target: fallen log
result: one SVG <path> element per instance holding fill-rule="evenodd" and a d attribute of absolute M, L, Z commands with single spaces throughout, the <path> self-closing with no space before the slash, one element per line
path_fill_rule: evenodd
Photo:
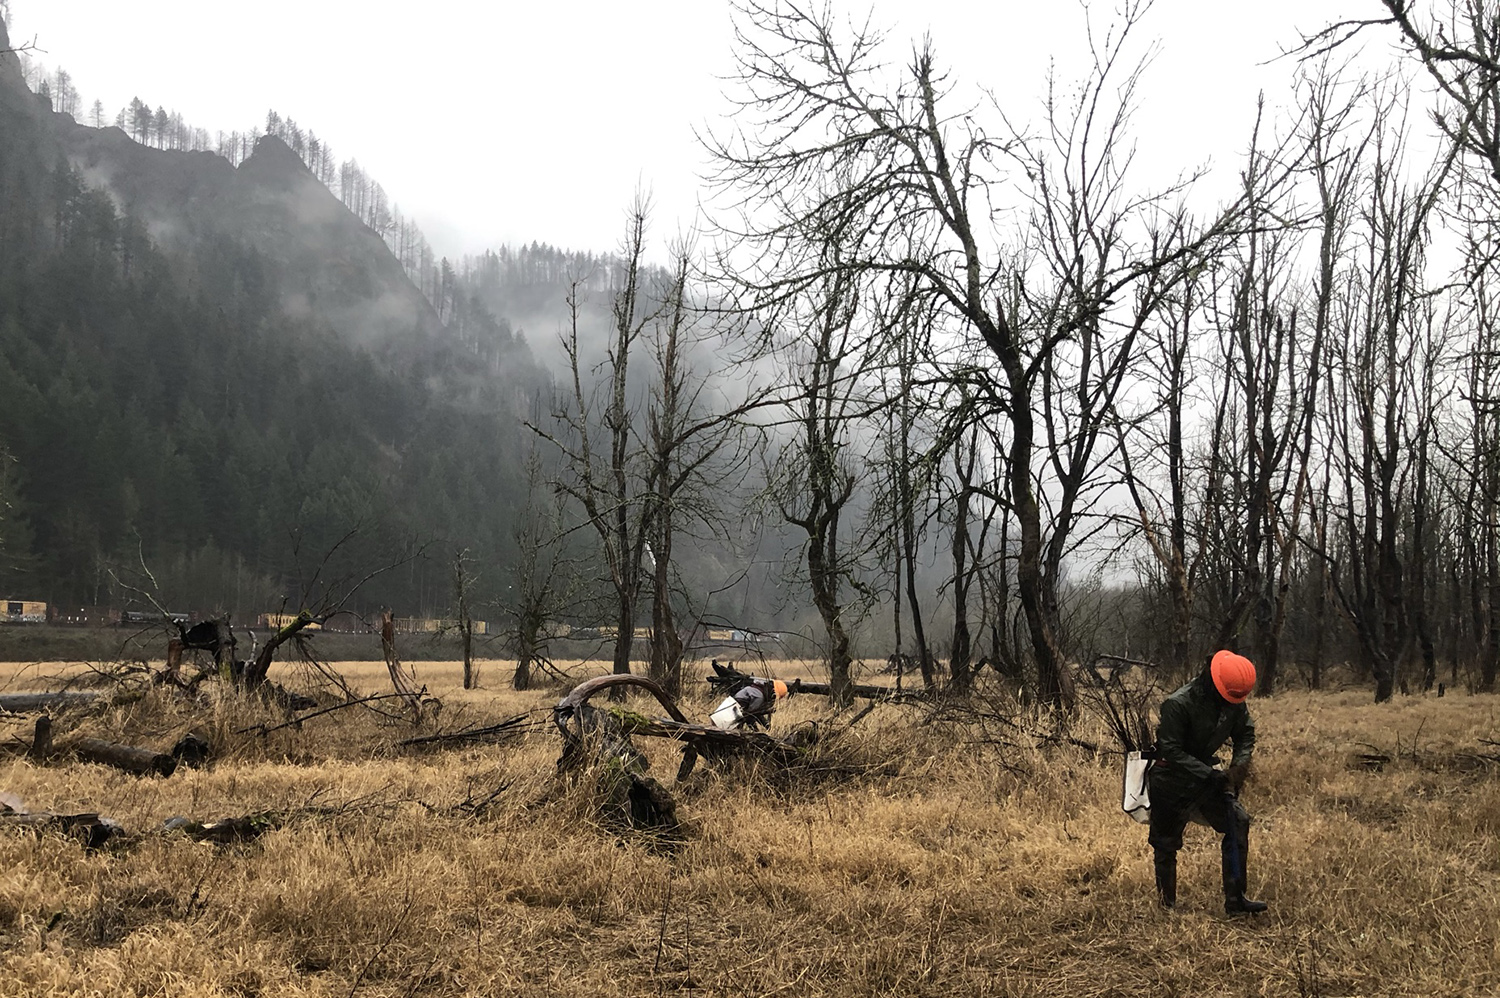
<path fill-rule="evenodd" d="M 66 749 L 82 760 L 105 764 L 139 775 L 149 775 L 169 776 L 176 770 L 177 760 L 172 754 L 93 738 L 81 737 L 68 744 Z"/>
<path fill-rule="evenodd" d="M 12 811 L 0 804 L 0 827 L 25 828 L 36 830 L 54 829 L 80 841 L 88 849 L 98 848 L 111 839 L 127 833 L 116 820 L 93 813 L 63 814 L 48 812 Z M 224 819 L 206 824 L 179 817 L 169 819 L 161 830 L 165 832 L 180 832 L 194 840 L 223 844 L 251 841 L 266 831 L 279 827 L 281 822 L 277 815 L 268 812 Z"/>
<path fill-rule="evenodd" d="M 906 702 L 930 699 L 931 692 L 925 689 L 908 690 L 870 684 L 852 684 L 849 688 L 849 695 L 865 699 Z M 751 675 L 740 672 L 732 667 L 720 666 L 716 661 L 712 663 L 715 672 L 704 680 L 718 693 L 729 694 L 750 682 L 769 683 L 775 682 L 772 678 Z M 787 683 L 791 694 L 802 693 L 826 696 L 834 696 L 832 684 L 805 680 L 798 678 Z"/>
<path fill-rule="evenodd" d="M 0 803 L 0 827 L 30 828 L 37 830 L 54 828 L 78 840 L 88 849 L 98 848 L 113 837 L 124 834 L 124 829 L 116 820 L 93 813 L 61 814 L 46 812 L 31 812 Z"/>
<path fill-rule="evenodd" d="M 0 695 L 0 710 L 16 713 L 26 713 L 40 711 L 47 711 L 91 704 L 101 699 L 102 693 L 91 691 L 59 691 L 51 692 Z"/>
<path fill-rule="evenodd" d="M 764 732 L 747 730 L 725 730 L 714 726 L 652 718 L 631 712 L 607 707 L 607 712 L 616 716 L 625 734 L 669 738 L 683 743 L 701 755 L 758 754 L 783 764 L 791 763 L 801 756 L 798 748 Z"/>
<path fill-rule="evenodd" d="M 849 694 L 854 697 L 869 699 L 902 702 L 929 700 L 932 694 L 926 689 L 900 689 L 870 684 L 852 684 L 849 688 Z M 788 684 L 792 692 L 826 696 L 834 696 L 832 684 L 820 682 L 797 679 Z"/>

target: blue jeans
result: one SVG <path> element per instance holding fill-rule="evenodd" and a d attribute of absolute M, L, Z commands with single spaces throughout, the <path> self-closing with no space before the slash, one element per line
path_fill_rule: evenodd
<path fill-rule="evenodd" d="M 1175 868 L 1176 854 L 1181 848 L 1183 832 L 1189 822 L 1207 825 L 1222 835 L 1221 850 L 1224 888 L 1226 895 L 1245 893 L 1250 815 L 1233 795 L 1206 789 L 1198 797 L 1184 800 L 1152 794 L 1148 841 L 1155 852 L 1157 865 L 1170 864 Z"/>

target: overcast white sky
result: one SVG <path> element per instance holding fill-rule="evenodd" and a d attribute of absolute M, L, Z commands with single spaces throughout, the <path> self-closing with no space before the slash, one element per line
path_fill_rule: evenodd
<path fill-rule="evenodd" d="M 13 40 L 36 40 L 45 64 L 68 68 L 86 103 L 100 97 L 111 116 L 133 96 L 181 111 L 189 122 L 213 130 L 247 129 L 273 107 L 329 140 L 339 158 L 355 157 L 445 255 L 533 239 L 573 248 L 610 249 L 618 242 L 624 208 L 638 182 L 651 188 L 658 209 L 654 229 L 663 237 L 694 219 L 704 158 L 692 132 L 725 111 L 720 78 L 732 69 L 730 10 L 721 0 L 575 0 L 571 3 L 441 0 L 402 4 L 345 0 L 262 0 L 250 5 L 194 0 L 11 0 Z M 1227 173 L 1244 147 L 1258 89 L 1284 101 L 1293 68 L 1285 61 L 1261 66 L 1305 30 L 1339 17 L 1372 15 L 1377 0 L 1266 0 L 1251 5 L 1202 0 L 1158 0 L 1142 29 L 1141 41 L 1159 40 L 1162 51 L 1149 72 L 1137 135 L 1144 162 L 1152 169 L 1188 168 L 1211 159 Z M 931 32 L 938 52 L 959 79 L 997 91 L 1013 118 L 1034 118 L 1049 58 L 1065 73 L 1083 47 L 1082 8 L 1066 0 L 875 2 L 873 18 L 899 38 Z M 1107 20 L 1114 2 L 1096 3 L 1095 20 Z"/>

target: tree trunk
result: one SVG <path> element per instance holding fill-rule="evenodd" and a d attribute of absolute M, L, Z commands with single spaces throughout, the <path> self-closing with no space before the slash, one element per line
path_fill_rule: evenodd
<path fill-rule="evenodd" d="M 1490 535 L 1487 539 L 1488 566 L 1487 633 L 1481 670 L 1480 689 L 1486 693 L 1494 690 L 1500 665 L 1500 552 L 1493 536 L 1494 527 L 1490 526 Z"/>
<path fill-rule="evenodd" d="M 904 355 L 901 360 L 900 437 L 897 490 L 900 538 L 905 573 L 908 604 L 911 611 L 913 636 L 924 687 L 931 689 L 935 683 L 934 666 L 925 635 L 925 628 L 919 595 L 916 588 L 915 563 L 917 543 L 915 525 L 915 497 L 912 478 L 914 472 L 911 461 L 910 440 L 912 421 L 910 409 L 909 365 Z"/>
<path fill-rule="evenodd" d="M 512 679 L 513 688 L 518 691 L 527 691 L 531 685 L 531 669 L 538 645 L 536 631 L 523 622 L 519 635 L 516 667 Z"/>
<path fill-rule="evenodd" d="M 463 688 L 469 690 L 475 687 L 475 677 L 473 665 L 473 627 L 471 621 L 465 620 L 460 624 L 463 644 Z"/>
<path fill-rule="evenodd" d="M 833 699 L 840 706 L 846 706 L 851 702 L 852 664 L 849 639 L 841 619 L 842 608 L 837 599 L 837 573 L 830 570 L 822 544 L 815 540 L 808 546 L 808 561 L 813 599 L 822 621 L 829 641 L 829 659 L 830 681 Z"/>
<path fill-rule="evenodd" d="M 1053 601 L 1048 598 L 1049 581 L 1042 568 L 1042 539 L 1040 509 L 1030 480 L 1034 430 L 1029 389 L 1022 384 L 1024 377 L 1017 362 L 1012 378 L 1013 417 L 1010 480 L 1012 500 L 1021 535 L 1016 571 L 1018 591 L 1029 631 L 1037 678 L 1037 697 L 1041 703 L 1058 710 L 1071 708 L 1073 695 L 1049 610 Z"/>
<path fill-rule="evenodd" d="M 180 670 L 184 649 L 184 644 L 181 638 L 176 637 L 168 639 L 167 652 L 164 671 L 166 680 L 175 684 L 179 681 Z"/>
<path fill-rule="evenodd" d="M 612 670 L 613 674 L 630 674 L 634 635 L 634 599 L 622 595 L 617 606 L 617 618 Z"/>
<path fill-rule="evenodd" d="M 971 684 L 972 639 L 967 612 L 967 604 L 970 576 L 967 560 L 967 544 L 968 494 L 965 490 L 961 495 L 955 515 L 954 560 L 954 621 L 950 663 L 949 687 L 957 694 L 967 694 Z"/>
<path fill-rule="evenodd" d="M 1372 671 L 1376 682 L 1375 697 L 1375 703 L 1381 703 L 1388 702 L 1393 698 L 1396 674 L 1394 666 L 1389 660 L 1372 663 Z"/>
<path fill-rule="evenodd" d="M 399 661 L 395 641 L 394 619 L 391 609 L 382 610 L 381 635 L 382 648 L 394 692 L 403 698 L 407 706 L 412 711 L 414 720 L 420 720 L 421 714 L 420 698 L 412 683 L 413 677 L 409 677 Z"/>
<path fill-rule="evenodd" d="M 682 694 L 682 661 L 683 643 L 676 627 L 671 601 L 669 570 L 672 542 L 671 537 L 672 525 L 669 511 L 657 514 L 661 519 L 661 529 L 657 535 L 661 553 L 657 555 L 654 574 L 651 676 L 674 698 Z"/>
<path fill-rule="evenodd" d="M 902 619 L 904 579 L 901 563 L 903 557 L 899 544 L 896 548 L 895 595 L 893 602 L 894 652 L 894 659 L 896 670 L 896 685 L 899 690 L 903 684 L 906 662 L 904 647 Z"/>
<path fill-rule="evenodd" d="M 314 621 L 309 611 L 301 611 L 293 621 L 275 632 L 260 649 L 254 661 L 249 664 L 242 675 L 242 685 L 247 689 L 256 689 L 265 683 L 276 651 L 282 645 L 294 639 L 296 635 Z"/>
<path fill-rule="evenodd" d="M 139 775 L 149 775 L 170 776 L 175 770 L 178 761 L 170 754 L 92 738 L 77 738 L 66 747 L 82 760 L 110 765 L 122 770 Z"/>
<path fill-rule="evenodd" d="M 967 607 L 973 573 L 969 564 L 969 519 L 973 490 L 971 485 L 977 440 L 971 444 L 966 469 L 960 443 L 955 444 L 955 469 L 960 482 L 955 498 L 952 546 L 954 619 L 952 643 L 950 653 L 949 688 L 963 696 L 969 692 L 973 672 L 971 667 L 973 641 L 970 629 Z"/>
<path fill-rule="evenodd" d="M 925 638 L 925 629 L 915 582 L 915 543 L 909 517 L 903 527 L 908 553 L 904 560 L 906 576 L 908 603 L 911 611 L 913 636 L 917 651 L 919 668 L 923 679 L 924 688 L 932 688 L 935 684 L 935 672 L 931 653 Z"/>

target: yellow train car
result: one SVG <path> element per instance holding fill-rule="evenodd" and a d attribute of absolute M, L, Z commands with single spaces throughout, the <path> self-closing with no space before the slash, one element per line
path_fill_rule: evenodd
<path fill-rule="evenodd" d="M 40 601 L 6 599 L 0 601 L 0 623 L 45 623 L 47 619 L 47 603 Z"/>
<path fill-rule="evenodd" d="M 595 629 L 601 638 L 613 639 L 618 636 L 620 629 L 616 626 L 603 626 Z M 635 639 L 650 640 L 653 636 L 653 630 L 649 627 L 635 627 L 631 635 Z"/>
<path fill-rule="evenodd" d="M 280 630 L 296 622 L 298 614 L 276 613 L 261 613 L 258 618 L 258 626 L 269 629 Z M 320 623 L 313 622 L 306 625 L 304 630 L 322 630 Z"/>

